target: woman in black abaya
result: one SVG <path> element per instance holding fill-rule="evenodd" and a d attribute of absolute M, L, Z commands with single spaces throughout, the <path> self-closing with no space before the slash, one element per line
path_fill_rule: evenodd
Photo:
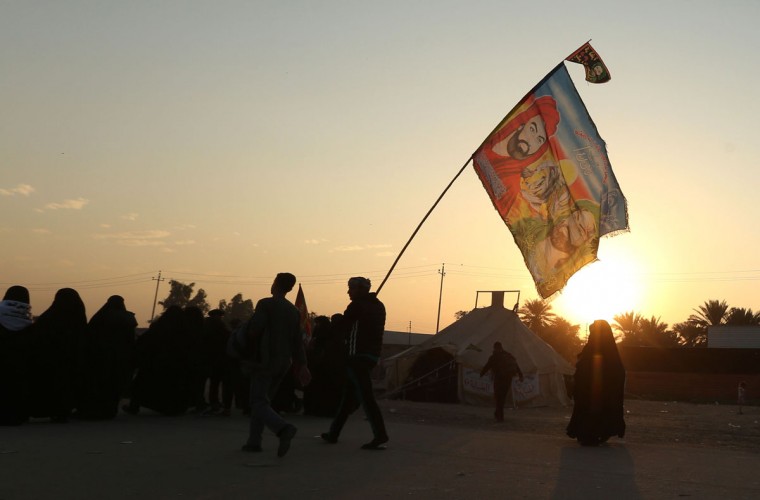
<path fill-rule="evenodd" d="M 595 446 L 606 441 L 613 436 L 624 437 L 625 427 L 623 403 L 624 397 L 625 371 L 609 324 L 603 320 L 597 320 L 590 326 L 588 342 L 579 355 L 576 364 L 573 413 L 567 429 L 567 435 L 572 438 L 576 438 L 582 446 Z"/>
<path fill-rule="evenodd" d="M 63 288 L 58 291 L 51 306 L 43 312 L 30 329 L 29 396 L 29 411 L 31 417 L 49 417 L 55 422 L 66 422 L 75 404 L 77 386 L 81 376 L 82 346 L 87 322 L 84 304 L 76 291 L 70 288 Z"/>
<path fill-rule="evenodd" d="M 110 297 L 97 313 L 90 320 L 85 338 L 83 376 L 77 409 L 77 416 L 84 418 L 109 419 L 117 415 L 120 401 L 131 381 L 134 353 L 136 320 L 134 314 L 126 309 L 122 296 L 115 295 Z"/>
<path fill-rule="evenodd" d="M 32 324 L 32 318 L 29 293 L 25 287 L 16 285 L 9 288 L 0 304 L 0 425 L 20 425 L 28 419 L 27 399 L 27 361 L 29 330 Z"/>
<path fill-rule="evenodd" d="M 193 388 L 194 374 L 191 359 L 194 342 L 190 333 L 185 315 L 179 306 L 171 306 L 151 324 L 147 332 L 138 339 L 136 348 L 137 360 L 137 369 L 133 384 L 131 402 L 121 408 L 128 413 L 137 414 L 142 406 L 166 415 L 178 415 L 184 413 L 190 404 L 194 393 Z"/>

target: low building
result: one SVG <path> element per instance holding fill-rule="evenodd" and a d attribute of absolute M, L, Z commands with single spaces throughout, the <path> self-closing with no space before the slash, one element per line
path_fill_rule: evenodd
<path fill-rule="evenodd" d="M 744 381 L 747 385 L 747 401 L 752 404 L 760 403 L 760 349 L 738 348 L 668 348 L 619 346 L 620 355 L 626 370 L 626 398 L 684 401 L 698 403 L 716 402 L 732 404 L 736 404 L 738 384 Z"/>
<path fill-rule="evenodd" d="M 760 349 L 760 326 L 752 325 L 722 325 L 718 326 L 708 326 L 708 348 L 731 348 L 754 349 Z"/>

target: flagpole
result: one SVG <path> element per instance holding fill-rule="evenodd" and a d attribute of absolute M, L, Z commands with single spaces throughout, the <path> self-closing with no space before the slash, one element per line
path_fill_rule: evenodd
<path fill-rule="evenodd" d="M 443 191 L 418 225 L 396 258 L 382 282 L 376 290 L 376 294 L 378 294 L 390 276 L 401 257 L 426 220 L 449 189 L 466 168 L 472 159 L 472 155 L 460 169 Z"/>

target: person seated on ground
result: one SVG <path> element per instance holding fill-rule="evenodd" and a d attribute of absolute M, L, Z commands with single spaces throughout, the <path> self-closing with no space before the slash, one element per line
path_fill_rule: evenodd
<path fill-rule="evenodd" d="M 587 344 L 579 355 L 576 366 L 574 390 L 574 406 L 572 416 L 566 431 L 568 436 L 577 439 L 582 446 L 595 446 L 605 442 L 612 436 L 624 437 L 626 426 L 624 419 L 624 396 L 625 372 L 610 325 L 605 320 L 597 320 L 590 326 Z"/>

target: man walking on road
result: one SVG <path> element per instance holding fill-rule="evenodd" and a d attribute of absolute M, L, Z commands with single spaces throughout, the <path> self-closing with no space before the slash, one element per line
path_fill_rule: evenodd
<path fill-rule="evenodd" d="M 383 417 L 374 396 L 370 374 L 379 360 L 382 344 L 386 314 L 384 304 L 376 298 L 376 293 L 370 293 L 371 283 L 369 279 L 362 277 L 353 277 L 348 282 L 348 294 L 351 300 L 344 314 L 343 325 L 346 335 L 347 359 L 347 380 L 344 385 L 343 394 L 338 412 L 330 427 L 329 431 L 321 435 L 322 439 L 329 443 L 336 443 L 349 415 L 361 404 L 370 423 L 374 438 L 360 448 L 370 450 L 381 450 L 388 439 Z"/>
<path fill-rule="evenodd" d="M 256 305 L 247 332 L 254 351 L 251 378 L 250 395 L 251 415 L 249 436 L 246 444 L 242 447 L 243 451 L 254 452 L 262 452 L 262 438 L 264 427 L 268 428 L 279 437 L 277 454 L 281 458 L 288 452 L 291 442 L 297 431 L 296 427 L 286 421 L 271 408 L 270 400 L 276 392 L 282 379 L 294 363 L 300 382 L 306 386 L 310 380 L 300 326 L 300 314 L 297 308 L 284 297 L 291 291 L 296 282 L 295 276 L 289 273 L 278 273 L 271 287 L 272 297 L 260 300 Z"/>

